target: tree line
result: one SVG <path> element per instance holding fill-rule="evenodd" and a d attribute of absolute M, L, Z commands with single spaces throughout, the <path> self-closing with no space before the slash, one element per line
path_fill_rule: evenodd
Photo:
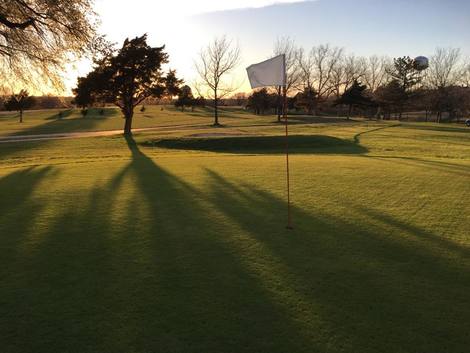
<path fill-rule="evenodd" d="M 334 47 L 327 44 L 315 46 L 308 51 L 296 46 L 294 41 L 289 38 L 278 39 L 274 46 L 273 56 L 285 53 L 287 73 L 287 90 L 290 97 L 288 106 L 292 109 L 301 110 L 308 114 L 315 115 L 318 110 L 327 110 L 339 105 L 347 105 L 348 117 L 353 109 L 365 111 L 377 117 L 388 119 L 394 116 L 400 120 L 406 111 L 425 111 L 426 120 L 433 112 L 439 123 L 446 112 L 449 120 L 468 115 L 470 111 L 470 58 L 465 59 L 458 48 L 438 48 L 429 59 L 429 67 L 423 71 L 417 68 L 414 59 L 407 56 L 392 59 L 378 56 L 362 57 L 347 54 L 343 48 Z M 261 89 L 249 96 L 246 105 L 256 113 L 277 112 L 279 118 L 279 89 Z"/>

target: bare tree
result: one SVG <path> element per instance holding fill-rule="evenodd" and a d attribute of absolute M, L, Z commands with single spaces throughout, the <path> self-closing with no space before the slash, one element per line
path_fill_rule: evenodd
<path fill-rule="evenodd" d="M 365 76 L 367 64 L 365 58 L 361 57 L 357 57 L 352 54 L 344 58 L 344 91 L 351 87 L 354 82 L 361 80 Z"/>
<path fill-rule="evenodd" d="M 344 57 L 341 58 L 341 59 L 337 61 L 333 67 L 331 76 L 330 81 L 331 90 L 337 100 L 340 98 L 342 92 L 342 88 L 344 84 L 345 76 L 345 72 Z"/>
<path fill-rule="evenodd" d="M 286 94 L 293 90 L 297 88 L 300 82 L 301 78 L 301 71 L 298 60 L 299 54 L 299 49 L 296 45 L 294 40 L 288 37 L 283 37 L 277 39 L 275 43 L 273 52 L 274 56 L 285 55 L 286 69 Z M 280 121 L 282 112 L 281 105 L 281 87 L 277 87 L 278 99 L 278 107 L 277 111 L 278 121 Z"/>
<path fill-rule="evenodd" d="M 301 79 L 301 70 L 298 64 L 298 58 L 300 49 L 296 45 L 294 40 L 288 37 L 284 37 L 282 38 L 278 38 L 274 45 L 273 55 L 276 56 L 284 54 L 286 62 L 286 86 L 288 91 L 297 87 Z"/>
<path fill-rule="evenodd" d="M 355 81 L 359 81 L 365 78 L 368 63 L 366 58 L 361 57 L 357 57 L 353 55 L 345 55 L 342 53 L 338 60 L 336 60 L 333 66 L 331 75 L 329 79 L 330 83 L 330 92 L 335 95 L 336 99 L 340 97 L 342 93 L 346 91 Z"/>
<path fill-rule="evenodd" d="M 95 27 L 96 29 L 95 15 L 92 9 L 92 0 L 9 0 L 0 2 L 0 75 L 16 83 L 20 81 L 29 85 L 33 83 L 50 84 L 60 89 L 62 80 L 60 75 L 67 63 L 91 50 L 91 44 L 96 36 Z"/>
<path fill-rule="evenodd" d="M 306 88 L 313 88 L 314 82 L 315 67 L 314 66 L 313 57 L 310 52 L 307 54 L 304 48 L 300 48 L 298 55 L 298 64 L 300 68 L 301 74 L 301 85 Z"/>
<path fill-rule="evenodd" d="M 461 67 L 459 67 L 460 57 L 460 49 L 452 48 L 437 48 L 435 54 L 431 57 L 429 67 L 426 76 L 427 84 L 433 91 L 434 110 L 437 112 L 437 122 L 441 122 L 442 114 L 443 112 L 448 111 L 450 115 L 455 114 L 455 110 L 451 108 L 456 104 L 451 104 L 455 95 L 452 89 L 459 81 L 461 77 Z"/>
<path fill-rule="evenodd" d="M 380 57 L 376 55 L 373 55 L 365 59 L 365 65 L 366 65 L 363 78 L 364 78 L 364 82 L 372 92 L 375 92 L 377 88 L 381 86 L 386 83 L 388 77 L 386 70 L 389 65 L 390 67 L 390 59 L 386 57 Z"/>
<path fill-rule="evenodd" d="M 352 55 L 346 56 L 342 54 L 339 60 L 335 61 L 330 78 L 330 90 L 332 94 L 339 98 L 341 94 L 349 88 L 356 81 L 360 79 L 365 75 L 366 65 L 366 59 Z"/>
<path fill-rule="evenodd" d="M 460 82 L 458 83 L 464 87 L 470 88 L 470 58 L 467 58 L 465 62 L 462 65 L 461 73 L 459 81 Z"/>
<path fill-rule="evenodd" d="M 328 98 L 333 91 L 332 82 L 331 83 L 334 71 L 343 56 L 343 48 L 331 47 L 329 44 L 313 47 L 307 55 L 302 49 L 299 54 L 299 63 L 302 73 L 302 83 L 305 88 L 313 89 L 316 91 L 319 98 Z"/>
<path fill-rule="evenodd" d="M 329 79 L 330 81 L 330 91 L 338 101 L 344 93 L 357 81 L 358 81 L 366 75 L 367 65 L 367 58 L 357 57 L 353 55 L 346 55 L 342 52 L 339 59 L 334 62 L 331 75 Z M 341 105 L 337 104 L 337 114 L 340 114 Z"/>
<path fill-rule="evenodd" d="M 452 48 L 437 48 L 435 54 L 430 58 L 430 62 L 426 77 L 429 85 L 433 88 L 445 88 L 457 84 L 461 73 L 459 69 L 459 63 L 461 55 L 460 53 L 460 49 Z"/>
<path fill-rule="evenodd" d="M 196 90 L 200 92 L 203 86 L 207 91 L 206 95 L 214 100 L 214 126 L 219 126 L 218 104 L 220 99 L 234 92 L 237 88 L 233 83 L 228 83 L 225 78 L 229 74 L 239 65 L 241 54 L 239 46 L 234 44 L 224 36 L 213 40 L 209 45 L 201 50 L 198 60 L 195 64 L 197 71 L 201 81 Z"/>

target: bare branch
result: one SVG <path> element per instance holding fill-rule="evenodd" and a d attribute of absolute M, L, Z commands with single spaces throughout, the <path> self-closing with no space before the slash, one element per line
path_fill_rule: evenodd
<path fill-rule="evenodd" d="M 30 18 L 28 20 L 21 22 L 12 22 L 7 19 L 5 15 L 0 13 L 0 23 L 11 29 L 24 29 L 34 24 L 34 19 Z"/>
<path fill-rule="evenodd" d="M 460 53 L 460 49 L 450 48 L 437 48 L 435 54 L 430 59 L 430 64 L 427 73 L 426 79 L 431 88 L 445 88 L 458 83 L 461 70 L 459 67 L 459 63 L 461 55 Z"/>
<path fill-rule="evenodd" d="M 344 52 L 343 48 L 331 47 L 327 44 L 313 47 L 307 55 L 303 49 L 299 52 L 299 57 L 298 61 L 302 72 L 302 80 L 304 88 L 313 89 L 317 92 L 318 97 L 322 98 L 326 98 L 331 95 L 334 90 L 334 77 L 340 73 L 337 70 L 339 64 L 343 58 Z"/>
<path fill-rule="evenodd" d="M 61 74 L 65 68 L 66 64 L 90 52 L 90 43 L 95 36 L 96 23 L 94 21 L 95 15 L 92 9 L 92 0 L 11 0 L 0 2 L 0 74 L 15 86 L 18 82 L 35 87 L 51 85 L 60 90 L 62 78 Z"/>
<path fill-rule="evenodd" d="M 213 40 L 207 47 L 201 50 L 198 60 L 195 64 L 196 70 L 199 76 L 201 83 L 195 87 L 199 94 L 201 86 L 205 86 L 212 93 L 214 101 L 214 108 L 215 125 L 218 125 L 218 103 L 219 99 L 224 97 L 236 90 L 235 86 L 226 82 L 225 77 L 229 74 L 239 65 L 241 57 L 239 45 L 233 45 L 232 41 L 228 40 L 225 35 Z"/>
<path fill-rule="evenodd" d="M 276 56 L 281 55 L 285 55 L 286 65 L 286 85 L 287 93 L 293 89 L 298 89 L 302 76 L 302 71 L 299 62 L 300 49 L 297 46 L 294 40 L 288 37 L 283 37 L 277 39 L 274 45 L 273 55 Z"/>

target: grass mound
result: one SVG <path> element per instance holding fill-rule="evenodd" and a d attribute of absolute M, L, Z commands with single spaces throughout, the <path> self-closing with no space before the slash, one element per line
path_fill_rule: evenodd
<path fill-rule="evenodd" d="M 163 139 L 145 142 L 145 144 L 168 149 L 187 150 L 194 150 L 233 153 L 284 153 L 287 139 L 283 136 L 242 136 L 244 137 L 188 138 L 181 138 Z M 294 153 L 321 153 L 344 154 L 359 154 L 366 153 L 367 149 L 349 140 L 323 135 L 295 135 L 288 138 L 289 150 Z"/>

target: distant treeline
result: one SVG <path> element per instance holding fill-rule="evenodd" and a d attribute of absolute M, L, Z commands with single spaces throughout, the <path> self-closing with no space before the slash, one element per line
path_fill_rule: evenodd
<path fill-rule="evenodd" d="M 281 38 L 274 45 L 273 56 L 284 54 L 286 58 L 287 82 L 287 107 L 290 113 L 298 113 L 311 115 L 360 116 L 382 119 L 407 119 L 443 121 L 457 121 L 470 117 L 470 57 L 464 57 L 458 48 L 437 48 L 434 54 L 428 58 L 420 57 L 415 59 L 408 56 L 393 58 L 376 56 L 362 57 L 346 53 L 344 49 L 326 44 L 314 46 L 308 50 L 297 46 L 294 40 L 287 38 Z M 228 98 L 220 99 L 216 105 L 209 89 L 204 101 L 207 106 L 242 106 L 258 114 L 276 114 L 281 119 L 283 100 L 280 86 L 254 90 L 251 94 L 237 93 Z M 190 88 L 186 86 L 180 93 L 175 104 L 183 110 L 186 105 L 192 109 L 199 105 Z M 226 87 L 223 93 L 231 90 Z M 205 82 L 200 82 L 200 88 Z"/>
<path fill-rule="evenodd" d="M 388 120 L 392 119 L 401 120 L 413 120 L 443 122 L 460 121 L 470 117 L 470 88 L 466 87 L 453 86 L 443 90 L 417 89 L 404 103 L 391 87 L 385 87 L 375 92 L 365 90 L 363 97 L 370 98 L 369 104 L 351 104 L 351 112 L 348 105 L 338 103 L 342 98 L 330 97 L 320 99 L 313 95 L 309 95 L 304 92 L 298 92 L 294 95 L 287 97 L 287 107 L 290 114 L 305 114 L 323 116 L 359 116 L 369 118 L 376 118 Z M 250 95 L 240 94 L 235 98 L 225 100 L 224 105 L 240 105 L 258 115 L 276 114 L 280 110 L 280 106 L 278 93 L 273 90 L 261 89 Z"/>
<path fill-rule="evenodd" d="M 291 115 L 295 113 L 313 115 L 358 116 L 382 119 L 409 119 L 429 121 L 459 121 L 470 117 L 470 58 L 464 58 L 459 49 L 447 48 L 438 48 L 425 65 L 418 66 L 416 60 L 406 56 L 393 59 L 379 56 L 361 57 L 346 54 L 343 49 L 326 45 L 315 46 L 308 51 L 297 47 L 291 39 L 281 39 L 275 44 L 274 55 L 285 52 L 287 71 L 287 107 Z M 256 114 L 276 114 L 281 118 L 283 101 L 280 87 L 273 87 L 254 90 L 250 93 L 235 93 L 228 97 L 218 98 L 218 106 L 239 106 L 252 111 Z M 208 94 L 204 98 L 198 90 L 198 97 L 194 96 L 191 87 L 183 85 L 178 88 L 179 93 L 160 97 L 148 97 L 138 104 L 143 105 L 174 105 L 182 110 L 216 106 L 214 99 Z M 90 99 L 81 105 L 76 104 L 77 97 L 58 97 L 49 95 L 34 97 L 25 109 L 62 109 L 78 106 L 84 110 L 88 107 L 105 107 L 104 100 Z M 6 110 L 9 96 L 0 96 L 0 110 Z"/>
<path fill-rule="evenodd" d="M 273 55 L 286 54 L 288 105 L 290 110 L 309 114 L 342 115 L 361 115 L 385 119 L 393 119 L 420 118 L 424 120 L 452 121 L 470 117 L 470 57 L 464 57 L 458 48 L 437 48 L 434 54 L 427 59 L 422 57 L 416 60 L 407 56 L 395 58 L 373 56 L 361 57 L 346 53 L 344 49 L 327 45 L 317 45 L 307 51 L 297 46 L 292 39 L 282 38 L 275 43 Z M 256 114 L 266 114 L 279 113 L 279 89 L 259 89 L 250 95 L 237 94 L 233 97 L 237 102 L 241 102 Z"/>

